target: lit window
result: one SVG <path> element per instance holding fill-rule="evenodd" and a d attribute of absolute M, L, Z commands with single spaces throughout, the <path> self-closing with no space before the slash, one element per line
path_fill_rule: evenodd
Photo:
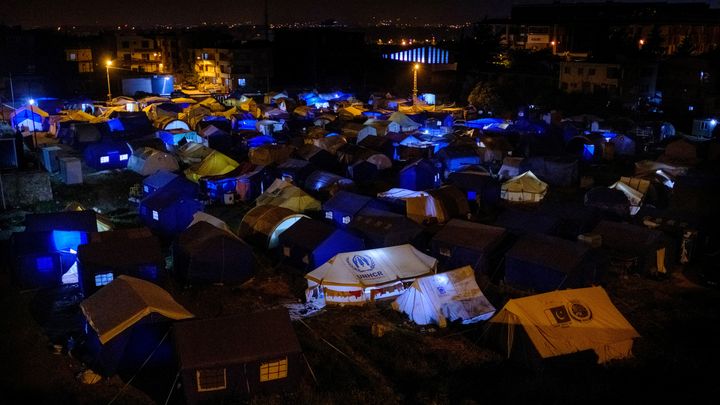
<path fill-rule="evenodd" d="M 109 156 L 103 156 L 101 157 L 100 158 L 100 163 L 102 164 L 109 163 L 110 159 Z"/>
<path fill-rule="evenodd" d="M 106 273 L 96 274 L 94 278 L 95 278 L 95 286 L 98 287 L 106 285 L 112 281 L 113 281 L 113 273 L 109 272 L 111 273 Z"/>
<path fill-rule="evenodd" d="M 221 369 L 210 369 L 198 370 L 196 371 L 197 389 L 198 392 L 210 391 L 214 391 L 226 389 L 227 385 L 226 376 L 226 368 Z"/>
<path fill-rule="evenodd" d="M 144 192 L 147 193 L 150 191 L 148 186 L 147 185 L 143 187 Z"/>
<path fill-rule="evenodd" d="M 350 216 L 344 216 L 342 219 L 342 223 L 345 224 L 349 224 L 351 220 Z"/>
<path fill-rule="evenodd" d="M 153 220 L 159 220 L 159 215 L 157 211 L 153 210 L 152 212 L 152 216 Z"/>
<path fill-rule="evenodd" d="M 285 378 L 287 377 L 288 364 L 287 363 L 287 358 L 286 358 L 273 362 L 261 363 L 260 370 L 260 381 L 263 382 Z"/>
<path fill-rule="evenodd" d="M 244 87 L 245 85 L 246 87 L 246 79 L 244 78 L 239 78 L 238 81 L 238 86 Z"/>
<path fill-rule="evenodd" d="M 128 154 L 120 154 L 119 159 L 120 161 L 124 161 L 128 160 L 129 156 Z"/>
<path fill-rule="evenodd" d="M 333 213 L 330 211 L 326 211 L 325 216 L 326 219 L 331 219 L 332 221 L 333 217 Z"/>
<path fill-rule="evenodd" d="M 289 247 L 285 246 L 284 248 L 283 246 L 283 255 L 286 257 L 290 257 L 290 254 L 291 252 Z"/>
<path fill-rule="evenodd" d="M 40 257 L 36 258 L 36 267 L 38 271 L 43 272 L 47 272 L 52 270 L 54 266 L 53 262 L 52 257 L 44 256 L 45 257 Z"/>

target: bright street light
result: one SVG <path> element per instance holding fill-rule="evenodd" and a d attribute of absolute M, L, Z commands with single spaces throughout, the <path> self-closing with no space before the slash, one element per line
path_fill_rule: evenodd
<path fill-rule="evenodd" d="M 109 70 L 112 65 L 112 60 L 107 60 L 106 63 L 106 70 L 107 82 L 108 92 L 107 97 L 109 102 L 112 98 L 111 91 L 110 79 L 109 74 Z"/>
<path fill-rule="evenodd" d="M 30 98 L 32 99 L 27 100 L 30 107 L 32 124 L 33 126 L 32 131 L 33 129 L 33 146 L 36 150 L 38 146 L 37 142 L 36 129 L 34 113 L 33 107 L 36 103 L 34 99 Z"/>
<path fill-rule="evenodd" d="M 414 104 L 417 97 L 418 90 L 417 85 L 417 73 L 420 67 L 420 64 L 416 63 L 415 63 L 413 67 L 413 104 Z"/>

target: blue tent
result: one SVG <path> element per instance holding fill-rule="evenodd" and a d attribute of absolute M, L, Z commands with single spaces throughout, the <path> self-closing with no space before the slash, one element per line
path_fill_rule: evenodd
<path fill-rule="evenodd" d="M 62 282 L 62 275 L 69 270 L 76 261 L 76 253 L 79 245 L 87 241 L 87 232 L 79 231 L 68 231 L 57 230 L 53 231 L 28 231 L 12 234 L 11 245 L 14 268 L 14 278 L 21 288 L 26 289 L 59 286 Z"/>
<path fill-rule="evenodd" d="M 480 165 L 482 160 L 475 147 L 468 145 L 451 145 L 441 149 L 438 153 L 438 157 L 441 161 L 445 169 L 446 173 L 453 172 L 458 170 L 465 166 L 472 165 Z"/>
<path fill-rule="evenodd" d="M 166 147 L 170 150 L 174 147 L 179 145 L 183 140 L 186 142 L 191 142 L 202 143 L 201 137 L 194 131 L 185 130 L 179 129 L 173 130 L 162 130 L 155 133 L 156 137 L 161 139 L 165 143 Z"/>
<path fill-rule="evenodd" d="M 307 218 L 301 218 L 279 236 L 283 256 L 289 259 L 296 265 L 306 270 L 311 270 L 319 266 L 337 254 L 364 249 L 365 246 L 363 240 L 343 230 L 337 229 L 331 225 L 315 220 Z"/>
<path fill-rule="evenodd" d="M 536 212 L 510 208 L 502 212 L 493 223 L 493 225 L 505 228 L 512 233 L 516 235 L 520 235 L 531 232 L 551 235 L 555 235 L 559 226 L 559 221 L 557 218 Z"/>
<path fill-rule="evenodd" d="M 249 245 L 229 232 L 218 228 L 205 221 L 199 221 L 188 228 L 180 234 L 173 247 L 173 270 L 177 278 L 184 284 L 216 283 L 229 284 L 241 284 L 255 275 L 254 259 L 252 249 Z"/>
<path fill-rule="evenodd" d="M 165 265 L 160 243 L 157 237 L 151 235 L 139 234 L 123 231 L 111 231 L 118 234 L 115 238 L 105 235 L 106 239 L 95 240 L 79 246 L 78 251 L 78 278 L 82 292 L 86 297 L 92 294 L 121 275 L 127 275 L 157 283 L 163 281 L 163 273 Z"/>
<path fill-rule="evenodd" d="M 449 174 L 448 179 L 448 184 L 451 184 L 466 192 L 468 200 L 477 201 L 481 204 L 486 205 L 494 205 L 500 202 L 501 183 L 495 178 L 485 169 L 479 166 L 469 166 L 465 168 Z"/>
<path fill-rule="evenodd" d="M 353 218 L 356 213 L 366 206 L 372 201 L 371 197 L 366 196 L 346 191 L 340 191 L 321 205 L 324 212 L 324 217 L 329 220 L 334 222 L 339 228 L 346 228 Z"/>
<path fill-rule="evenodd" d="M 186 228 L 192 220 L 195 212 L 204 210 L 203 204 L 189 195 L 181 189 L 174 187 L 164 187 L 147 197 L 141 200 L 139 207 L 139 215 L 144 224 L 153 230 L 165 234 L 177 234 Z"/>
<path fill-rule="evenodd" d="M 14 128 L 18 128 L 18 126 L 24 126 L 30 131 L 34 130 L 38 132 L 49 131 L 49 122 L 47 118 L 47 113 L 38 107 L 28 106 L 19 108 L 11 114 L 11 123 Z"/>
<path fill-rule="evenodd" d="M 349 229 L 355 231 L 361 235 L 365 241 L 366 248 L 378 248 L 387 247 L 410 243 L 416 240 L 423 230 L 421 226 L 404 215 L 381 209 L 368 206 L 356 213 L 349 225 Z"/>
<path fill-rule="evenodd" d="M 507 236 L 506 229 L 457 219 L 453 219 L 440 229 L 431 240 L 431 249 L 434 256 L 440 259 L 447 269 L 452 269 L 468 265 L 472 266 L 477 274 L 493 275 L 502 259 L 501 245 Z"/>
<path fill-rule="evenodd" d="M 199 179 L 200 191 L 213 201 L 220 202 L 224 200 L 226 194 L 233 194 L 235 199 L 242 201 L 249 201 L 253 200 L 263 193 L 264 189 L 269 186 L 274 179 L 265 166 L 257 166 L 247 162 L 242 162 L 237 168 L 225 174 L 212 176 L 204 176 Z"/>
<path fill-rule="evenodd" d="M 143 197 L 147 197 L 159 189 L 169 184 L 179 178 L 177 174 L 167 171 L 161 170 L 143 179 Z"/>
<path fill-rule="evenodd" d="M 559 289 L 586 287 L 600 280 L 596 269 L 588 259 L 589 246 L 578 242 L 573 242 L 551 236 L 536 234 L 527 234 L 520 238 L 507 253 L 505 257 L 505 283 L 514 288 L 543 292 L 551 291 Z"/>
<path fill-rule="evenodd" d="M 421 159 L 413 162 L 407 165 L 400 171 L 399 178 L 399 187 L 402 188 L 416 191 L 420 191 L 437 188 L 440 184 L 440 170 L 434 161 L 425 159 Z"/>
<path fill-rule="evenodd" d="M 500 118 L 477 118 L 479 119 L 470 120 L 466 121 L 465 126 L 470 128 L 483 129 L 487 128 L 493 124 L 501 124 L 505 122 L 505 120 Z"/>
<path fill-rule="evenodd" d="M 114 139 L 123 139 L 127 140 L 131 139 L 140 138 L 154 133 L 156 129 L 152 124 L 145 112 L 126 112 L 116 111 L 110 114 L 110 118 L 116 118 L 120 120 L 116 130 L 110 132 Z"/>
<path fill-rule="evenodd" d="M 127 167 L 128 161 L 133 152 L 131 147 L 125 142 L 119 141 L 101 141 L 103 142 L 88 145 L 84 151 L 84 160 L 87 165 L 98 170 L 120 169 Z"/>
<path fill-rule="evenodd" d="M 569 187 L 575 185 L 579 180 L 578 162 L 575 158 L 553 157 L 531 157 L 523 160 L 521 166 L 523 171 L 531 171 L 541 180 L 552 186 Z"/>
<path fill-rule="evenodd" d="M 25 220 L 25 232 L 38 232 L 45 231 L 49 232 L 57 230 L 70 231 L 82 231 L 88 233 L 97 231 L 97 216 L 94 210 L 86 210 L 82 211 L 67 211 L 51 213 L 39 213 L 26 215 Z"/>

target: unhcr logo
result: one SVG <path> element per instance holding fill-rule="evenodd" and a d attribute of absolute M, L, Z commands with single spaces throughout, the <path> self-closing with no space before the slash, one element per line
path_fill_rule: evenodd
<path fill-rule="evenodd" d="M 350 266 L 359 272 L 365 272 L 373 270 L 375 266 L 374 260 L 371 257 L 362 255 L 355 255 L 351 258 L 346 259 L 349 266 Z"/>

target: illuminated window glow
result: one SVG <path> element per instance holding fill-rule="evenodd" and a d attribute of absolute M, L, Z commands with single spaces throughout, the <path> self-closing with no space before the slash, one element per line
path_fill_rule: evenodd
<path fill-rule="evenodd" d="M 109 156 L 101 156 L 100 159 L 100 163 L 103 164 L 109 163 L 110 159 Z"/>
<path fill-rule="evenodd" d="M 287 358 L 286 358 L 273 362 L 261 363 L 260 370 L 260 382 L 265 382 L 285 378 L 287 377 L 288 369 L 288 365 Z"/>
<path fill-rule="evenodd" d="M 111 271 L 110 273 L 106 273 L 96 274 L 94 278 L 96 288 L 97 287 L 98 287 L 106 285 L 113 281 L 113 274 Z"/>
<path fill-rule="evenodd" d="M 128 154 L 121 154 L 119 157 L 120 161 L 124 161 L 128 160 L 129 156 Z"/>

